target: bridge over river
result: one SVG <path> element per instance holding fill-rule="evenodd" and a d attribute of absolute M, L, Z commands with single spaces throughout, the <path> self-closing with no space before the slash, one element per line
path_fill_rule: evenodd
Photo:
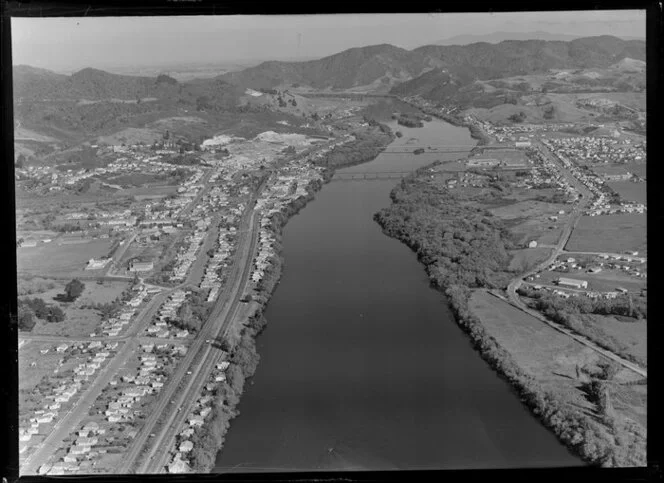
<path fill-rule="evenodd" d="M 430 154 L 434 154 L 438 153 L 442 154 L 457 153 L 461 153 L 465 154 L 477 146 L 473 145 L 431 145 L 409 144 L 404 144 L 383 150 L 381 154 L 413 154 L 413 151 L 417 149 L 424 149 L 424 153 Z"/>
<path fill-rule="evenodd" d="M 403 178 L 412 173 L 412 171 L 404 172 L 358 172 L 340 173 L 336 173 L 333 175 L 332 180 L 356 181 L 390 179 L 398 179 Z"/>

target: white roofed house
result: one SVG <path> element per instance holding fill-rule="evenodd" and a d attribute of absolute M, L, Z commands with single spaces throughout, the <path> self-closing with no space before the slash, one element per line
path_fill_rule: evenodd
<path fill-rule="evenodd" d="M 560 277 L 557 281 L 557 285 L 579 289 L 584 288 L 585 290 L 588 286 L 588 282 L 586 280 L 582 280 Z"/>
<path fill-rule="evenodd" d="M 182 453 L 187 453 L 193 450 L 194 445 L 193 442 L 189 441 L 190 440 L 186 440 L 181 443 L 179 447 L 179 451 Z"/>

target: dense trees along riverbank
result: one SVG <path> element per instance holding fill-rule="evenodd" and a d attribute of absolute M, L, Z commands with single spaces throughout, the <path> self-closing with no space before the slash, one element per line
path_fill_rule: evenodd
<path fill-rule="evenodd" d="M 222 347 L 230 353 L 230 365 L 227 371 L 227 382 L 218 386 L 215 392 L 215 402 L 210 416 L 205 423 L 190 439 L 194 445 L 190 460 L 192 471 L 199 473 L 210 472 L 214 466 L 217 453 L 221 450 L 232 419 L 240 414 L 237 407 L 244 389 L 244 384 L 254 373 L 258 365 L 260 357 L 256 350 L 255 340 L 267 323 L 263 315 L 266 306 L 278 283 L 284 262 L 281 253 L 281 234 L 286 223 L 315 197 L 315 193 L 321 189 L 324 183 L 319 181 L 311 181 L 307 187 L 307 195 L 296 199 L 279 212 L 272 215 L 269 229 L 275 233 L 275 254 L 250 300 L 259 304 L 255 314 L 248 320 L 247 325 L 231 327 Z M 336 168 L 363 163 L 374 159 L 395 137 L 388 128 L 381 124 L 373 123 L 368 131 L 355 135 L 356 139 L 347 145 L 338 147 L 317 161 L 318 165 L 327 167 L 323 181 L 328 182 L 332 177 Z"/>
<path fill-rule="evenodd" d="M 506 250 L 513 248 L 509 233 L 501 222 L 482 209 L 470 206 L 467 200 L 451 191 L 426 181 L 429 176 L 425 167 L 414 176 L 406 179 L 391 192 L 392 205 L 375 214 L 375 219 L 382 227 L 385 233 L 402 241 L 414 250 L 425 267 L 433 285 L 446 294 L 459 324 L 470 336 L 475 346 L 489 364 L 516 388 L 525 404 L 570 448 L 588 462 L 606 466 L 626 466 L 645 465 L 645 431 L 632 422 L 618 422 L 613 416 L 606 391 L 610 380 L 610 374 L 590 374 L 586 389 L 589 400 L 597 402 L 599 414 L 598 418 L 581 409 L 570 406 L 558 394 L 545 389 L 538 380 L 520 367 L 511 354 L 489 335 L 481 322 L 468 308 L 468 299 L 475 288 L 504 288 L 514 275 L 508 268 L 510 258 Z"/>

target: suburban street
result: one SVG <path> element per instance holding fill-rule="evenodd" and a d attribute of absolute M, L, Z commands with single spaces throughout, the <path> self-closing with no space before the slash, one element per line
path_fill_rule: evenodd
<path fill-rule="evenodd" d="M 241 224 L 235 260 L 227 282 L 204 326 L 190 346 L 186 356 L 161 392 L 158 402 L 145 422 L 141 432 L 134 441 L 125 456 L 122 467 L 118 468 L 118 473 L 129 473 L 159 470 L 145 470 L 146 467 L 152 467 L 152 459 L 156 453 L 162 454 L 167 451 L 167 445 L 177 433 L 187 413 L 185 401 L 190 405 L 195 401 L 213 366 L 221 355 L 221 351 L 213 347 L 206 341 L 224 334 L 233 319 L 249 275 L 258 237 L 257 222 L 253 208 L 255 198 L 248 208 Z M 155 433 L 159 420 L 165 416 L 164 424 L 160 424 L 156 436 L 149 442 L 150 434 Z M 139 461 L 147 442 L 150 448 L 144 459 Z M 188 381 L 181 391 L 181 383 L 188 375 Z M 179 419 L 178 424 L 174 423 L 175 418 Z M 178 412 L 179 406 L 184 408 Z M 136 468 L 138 462 L 140 467 Z"/>
<path fill-rule="evenodd" d="M 569 336 L 595 351 L 644 377 L 647 377 L 647 370 L 642 368 L 599 346 L 585 337 L 574 332 L 551 321 L 538 312 L 527 307 L 522 301 L 517 293 L 518 288 L 524 283 L 524 279 L 545 269 L 562 254 L 567 243 L 576 225 L 590 201 L 591 194 L 569 170 L 564 169 L 558 159 L 540 143 L 538 143 L 545 155 L 558 166 L 559 170 L 568 180 L 583 196 L 573 209 L 560 237 L 548 258 L 530 270 L 513 279 L 506 288 L 507 296 L 507 301 L 516 307 L 538 319 L 557 330 Z M 493 291 L 489 291 L 495 296 L 503 298 Z"/>

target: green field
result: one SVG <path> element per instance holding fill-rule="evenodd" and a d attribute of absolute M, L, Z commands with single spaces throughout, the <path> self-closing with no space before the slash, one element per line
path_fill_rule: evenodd
<path fill-rule="evenodd" d="M 647 163 L 629 163 L 625 165 L 625 169 L 634 174 L 640 177 L 645 179 L 647 174 Z"/>
<path fill-rule="evenodd" d="M 593 404 L 588 401 L 576 376 L 575 371 L 576 366 L 591 368 L 604 361 L 602 356 L 542 322 L 483 290 L 474 291 L 469 301 L 471 312 L 480 318 L 482 324 L 490 335 L 505 349 L 510 353 L 518 365 L 532 375 L 545 389 L 553 391 L 568 403 L 571 410 L 592 415 Z M 619 383 L 637 380 L 641 377 L 625 368 L 616 373 L 612 387 L 614 407 L 618 418 L 624 421 L 628 419 L 639 422 L 645 427 L 647 420 L 646 398 L 647 386 L 624 386 Z M 626 323 L 621 327 L 613 327 L 606 331 L 617 337 L 619 331 L 625 331 L 631 328 L 636 332 L 644 332 L 644 327 Z M 630 339 L 624 338 L 623 342 L 643 351 L 643 341 L 637 336 Z M 601 324 L 602 330 L 621 322 L 609 321 Z"/>
<path fill-rule="evenodd" d="M 56 241 L 46 244 L 40 244 L 35 247 L 22 247 L 17 250 L 17 266 L 18 272 L 25 272 L 43 275 L 79 275 L 86 274 L 84 269 L 89 259 L 107 256 L 113 242 L 108 239 L 101 239 L 83 243 L 58 245 Z"/>
<path fill-rule="evenodd" d="M 524 249 L 515 251 L 512 259 L 508 268 L 518 270 L 521 272 L 525 272 L 532 268 L 542 261 L 546 260 L 551 253 L 551 249 L 545 248 L 526 248 Z"/>
<path fill-rule="evenodd" d="M 622 181 L 618 182 L 612 182 L 606 183 L 626 201 L 642 203 L 647 205 L 646 183 L 636 183 L 629 181 Z"/>
<path fill-rule="evenodd" d="M 596 217 L 585 216 L 581 217 L 564 250 L 570 251 L 591 252 L 608 252 L 619 253 L 629 250 L 637 250 L 644 256 L 647 251 L 646 229 L 647 223 L 647 218 L 645 214 L 622 214 L 618 215 L 594 216 Z"/>
<path fill-rule="evenodd" d="M 627 351 L 640 358 L 647 359 L 647 320 L 636 320 L 628 322 L 623 322 L 611 316 L 606 316 L 591 314 L 585 314 L 580 316 L 589 322 L 597 326 L 601 331 L 614 338 L 627 347 Z"/>

